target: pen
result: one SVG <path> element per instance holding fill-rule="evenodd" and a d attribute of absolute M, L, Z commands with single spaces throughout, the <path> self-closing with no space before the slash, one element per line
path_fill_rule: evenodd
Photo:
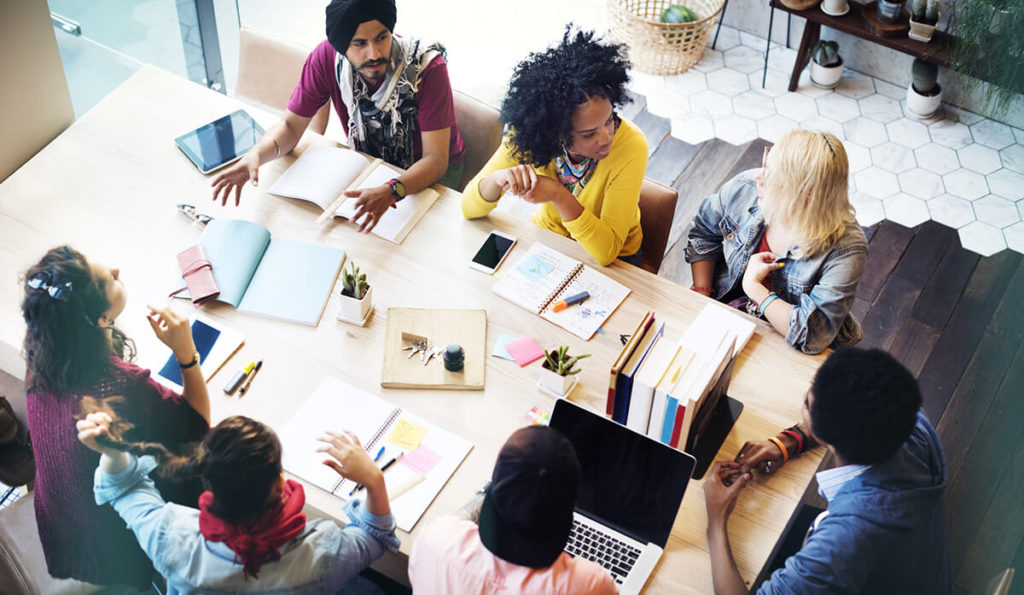
<path fill-rule="evenodd" d="M 225 393 L 230 395 L 234 393 L 255 367 L 255 362 L 250 362 L 247 366 L 235 374 L 228 382 L 223 389 Z"/>
<path fill-rule="evenodd" d="M 385 447 L 381 446 L 374 458 L 374 462 L 378 462 L 385 451 Z"/>
<path fill-rule="evenodd" d="M 381 473 L 385 472 L 394 464 L 404 456 L 404 452 L 397 455 L 399 456 L 394 457 L 383 466 L 381 468 Z M 349 496 L 352 496 L 355 492 L 360 491 L 366 487 L 362 483 L 356 485 L 350 493 Z"/>
<path fill-rule="evenodd" d="M 246 393 L 252 383 L 254 378 L 256 374 L 261 368 L 263 364 L 263 360 L 261 357 L 255 365 L 251 372 L 247 377 L 239 392 L 240 397 Z"/>
<path fill-rule="evenodd" d="M 581 303 L 589 299 L 590 295 L 588 292 L 584 291 L 569 297 L 568 297 L 561 301 L 556 303 L 551 309 L 555 312 L 559 312 L 570 306 Z"/>

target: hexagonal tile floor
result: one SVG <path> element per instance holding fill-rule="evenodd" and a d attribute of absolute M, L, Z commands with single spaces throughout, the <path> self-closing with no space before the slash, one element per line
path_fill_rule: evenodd
<path fill-rule="evenodd" d="M 868 226 L 884 219 L 912 227 L 930 219 L 957 228 L 963 247 L 986 256 L 1008 248 L 1024 254 L 1024 131 L 945 104 L 938 115 L 923 121 L 907 115 L 904 89 L 847 68 L 839 86 L 829 91 L 812 86 L 805 70 L 795 93 L 786 90 L 796 52 L 773 43 L 766 75 L 763 71 L 765 40 L 723 25 L 716 49 L 708 48 L 701 62 L 682 75 L 657 76 L 634 72 L 631 88 L 648 98 L 648 112 L 670 119 L 673 136 L 693 145 L 715 137 L 737 145 L 759 138 L 774 142 L 791 127 L 831 131 L 844 141 L 851 166 L 851 197 L 861 223 Z"/>

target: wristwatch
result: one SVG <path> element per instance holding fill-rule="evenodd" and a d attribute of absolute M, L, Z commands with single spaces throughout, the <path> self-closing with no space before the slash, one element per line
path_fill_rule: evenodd
<path fill-rule="evenodd" d="M 180 369 L 185 370 L 193 367 L 200 362 L 200 354 L 196 351 L 193 356 L 190 362 L 185 363 L 179 362 Z"/>
<path fill-rule="evenodd" d="M 400 201 L 406 197 L 407 193 L 405 186 L 397 177 L 388 181 L 386 184 L 390 186 L 393 195 L 394 195 L 396 203 Z"/>

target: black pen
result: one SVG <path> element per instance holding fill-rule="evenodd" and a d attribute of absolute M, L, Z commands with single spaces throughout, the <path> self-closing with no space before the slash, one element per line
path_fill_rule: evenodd
<path fill-rule="evenodd" d="M 261 357 L 258 361 L 252 371 L 248 376 L 245 381 L 239 392 L 239 397 L 245 394 L 249 388 L 256 374 L 260 369 L 263 363 L 263 359 Z"/>
<path fill-rule="evenodd" d="M 384 466 L 381 467 L 381 472 L 383 473 L 400 459 L 401 459 L 404 454 L 404 452 L 388 461 Z M 365 488 L 365 485 L 360 483 L 350 492 L 349 496 L 353 496 L 355 492 L 360 491 Z"/>

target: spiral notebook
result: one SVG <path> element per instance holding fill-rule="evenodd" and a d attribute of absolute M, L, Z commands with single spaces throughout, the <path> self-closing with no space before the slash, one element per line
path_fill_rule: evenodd
<path fill-rule="evenodd" d="M 495 293 L 518 305 L 536 313 L 545 319 L 564 328 L 584 340 L 589 340 L 631 292 L 629 288 L 578 261 L 536 241 L 511 270 L 502 271 L 501 280 L 492 287 Z M 590 294 L 590 298 L 578 305 L 555 312 L 550 307 L 565 297 L 585 291 Z"/>
<path fill-rule="evenodd" d="M 346 429 L 356 434 L 365 450 L 373 457 L 384 447 L 377 464 L 382 466 L 392 459 L 399 459 L 384 474 L 393 514 L 400 529 L 410 531 L 472 448 L 472 443 L 425 421 L 369 393 L 336 378 L 327 377 L 296 411 L 279 434 L 283 450 L 283 463 L 286 471 L 344 500 L 366 497 L 366 490 L 352 493 L 355 485 L 322 463 L 329 456 L 316 450 L 325 443 L 316 440 L 328 430 L 336 432 Z"/>

